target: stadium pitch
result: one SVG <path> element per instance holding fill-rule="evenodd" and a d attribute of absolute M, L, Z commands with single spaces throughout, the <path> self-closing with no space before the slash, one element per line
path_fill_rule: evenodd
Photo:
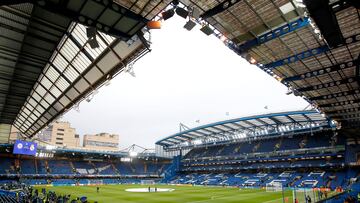
<path fill-rule="evenodd" d="M 116 202 L 127 203 L 176 203 L 205 203 L 210 202 L 233 203 L 237 202 L 246 203 L 283 203 L 283 196 L 282 192 L 267 192 L 262 189 L 247 189 L 229 188 L 217 187 L 189 186 L 153 185 L 150 188 L 167 189 L 174 189 L 169 192 L 128 192 L 127 189 L 138 188 L 149 188 L 145 185 L 100 185 L 100 189 L 98 194 L 95 188 L 98 186 L 66 186 L 46 187 L 47 190 L 54 191 L 58 194 L 64 195 L 71 194 L 72 199 L 73 198 L 85 196 L 88 198 L 88 202 L 92 203 L 96 201 L 100 203 L 112 203 Z M 284 195 L 287 200 L 286 202 L 291 203 L 292 195 L 292 191 L 284 191 Z M 43 188 L 41 185 L 35 188 Z"/>

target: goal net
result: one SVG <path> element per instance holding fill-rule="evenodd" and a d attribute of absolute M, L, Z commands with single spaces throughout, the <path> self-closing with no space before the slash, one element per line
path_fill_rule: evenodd
<path fill-rule="evenodd" d="M 278 182 L 273 182 L 271 183 L 267 183 L 266 186 L 266 192 L 279 192 L 283 190 L 283 188 L 282 183 Z"/>
<path fill-rule="evenodd" d="M 141 180 L 141 185 L 154 185 L 155 183 L 155 181 L 153 180 Z"/>
<path fill-rule="evenodd" d="M 310 202 L 306 200 L 310 198 L 311 202 L 316 202 L 336 194 L 336 193 L 331 192 L 328 188 L 293 188 L 293 200 L 295 200 L 295 199 L 300 203 L 305 203 Z"/>

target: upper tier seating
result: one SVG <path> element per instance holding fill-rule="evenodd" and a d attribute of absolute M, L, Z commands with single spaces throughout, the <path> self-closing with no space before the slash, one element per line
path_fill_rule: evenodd
<path fill-rule="evenodd" d="M 71 166 L 69 162 L 70 161 L 64 160 L 49 160 L 48 163 L 48 165 L 50 169 L 50 173 L 53 174 L 74 174 Z"/>
<path fill-rule="evenodd" d="M 186 154 L 184 158 L 214 157 L 217 156 L 230 156 L 243 155 L 255 153 L 265 153 L 269 152 L 289 150 L 306 149 L 322 147 L 332 147 L 331 139 L 330 135 L 317 134 L 315 135 L 295 135 L 292 137 L 282 137 L 274 138 L 252 141 L 248 141 L 221 145 L 202 147 L 195 148 Z M 336 144 L 344 145 L 344 139 L 337 139 Z"/>
<path fill-rule="evenodd" d="M 36 170 L 34 159 L 22 159 L 24 160 L 20 160 L 20 166 L 22 175 L 23 174 L 35 174 L 36 172 L 35 168 Z"/>

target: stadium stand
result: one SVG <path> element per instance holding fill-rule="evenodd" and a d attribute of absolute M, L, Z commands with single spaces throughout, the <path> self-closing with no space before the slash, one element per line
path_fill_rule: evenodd
<path fill-rule="evenodd" d="M 0 202 L 13 203 L 18 203 L 18 200 L 17 202 L 16 198 L 6 195 L 2 194 L 0 194 Z"/>
<path fill-rule="evenodd" d="M 50 170 L 49 171 L 50 174 L 72 174 L 74 173 L 72 168 L 71 167 L 69 160 L 48 160 L 47 162 Z"/>
<path fill-rule="evenodd" d="M 355 149 L 360 147 L 359 143 L 352 136 L 340 135 L 334 126 L 328 124 L 315 124 L 319 121 L 313 121 L 307 127 L 297 128 L 301 132 L 296 132 L 296 128 L 283 127 L 283 122 L 276 123 L 283 129 L 273 136 L 270 132 L 251 137 L 227 136 L 227 139 L 209 139 L 206 133 L 203 138 L 199 138 L 199 134 L 222 127 L 223 131 L 213 132 L 212 136 L 221 135 L 230 135 L 235 133 L 228 133 L 230 126 L 234 128 L 237 123 L 239 130 L 244 131 L 247 127 L 239 127 L 245 121 L 254 124 L 263 125 L 265 118 L 273 119 L 273 115 L 259 116 L 257 116 L 214 123 L 187 130 L 163 139 L 157 142 L 163 149 L 174 151 L 179 150 L 178 161 L 174 161 L 172 165 L 176 173 L 164 173 L 169 176 L 164 178 L 162 182 L 173 184 L 212 185 L 265 188 L 269 184 L 280 183 L 283 187 L 292 188 L 327 188 L 333 191 L 337 189 L 348 189 L 352 188 L 354 180 L 358 180 L 360 170 L 357 166 L 352 167 L 350 163 L 356 163 L 357 159 Z M 184 146 L 182 137 L 194 136 L 188 140 Z M 289 112 L 283 114 L 287 117 L 293 113 Z M 170 139 L 174 144 L 169 144 Z M 295 118 L 292 122 L 298 122 Z M 307 114 L 312 112 L 303 112 Z"/>
<path fill-rule="evenodd" d="M 125 175 L 150 174 L 161 174 L 167 164 L 165 163 L 149 163 L 145 161 L 139 160 L 129 163 L 125 162 L 92 161 L 94 162 L 87 161 L 73 160 L 64 160 L 63 158 L 58 160 L 54 159 L 45 161 L 41 159 L 23 159 L 25 160 L 20 159 L 20 163 L 19 173 L 23 175 L 33 175 L 40 174 L 61 175 L 86 174 L 111 175 L 117 174 L 116 169 L 121 172 L 119 173 Z M 2 161 L 1 170 L 0 174 L 4 175 L 8 175 L 13 167 L 12 163 L 17 158 L 9 156 L 11 157 L 2 157 Z M 35 169 L 35 163 L 42 163 L 37 166 L 37 172 Z M 70 161 L 75 168 L 73 170 L 70 165 Z M 147 172 L 143 169 L 147 166 Z"/>

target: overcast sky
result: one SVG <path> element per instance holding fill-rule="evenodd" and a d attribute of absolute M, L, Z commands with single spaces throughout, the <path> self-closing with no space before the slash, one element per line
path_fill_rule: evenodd
<path fill-rule="evenodd" d="M 102 87 L 90 103 L 83 101 L 80 105 L 80 112 L 72 110 L 63 116 L 63 120 L 69 121 L 79 134 L 106 132 L 120 134 L 120 147 L 124 148 L 132 144 L 136 144 L 148 148 L 154 148 L 154 144 L 157 140 L 178 132 L 180 122 L 190 127 L 201 125 L 217 121 L 251 115 L 282 111 L 301 110 L 308 105 L 303 99 L 290 95 L 286 95 L 287 88 L 255 66 L 249 64 L 243 59 L 225 46 L 216 36 L 207 36 L 200 31 L 198 27 L 189 32 L 183 28 L 185 20 L 179 17 L 175 16 L 163 23 L 162 29 L 152 31 L 152 51 L 137 62 L 134 66 L 136 77 L 133 77 L 127 73 L 122 73 L 112 80 L 109 86 Z"/>

